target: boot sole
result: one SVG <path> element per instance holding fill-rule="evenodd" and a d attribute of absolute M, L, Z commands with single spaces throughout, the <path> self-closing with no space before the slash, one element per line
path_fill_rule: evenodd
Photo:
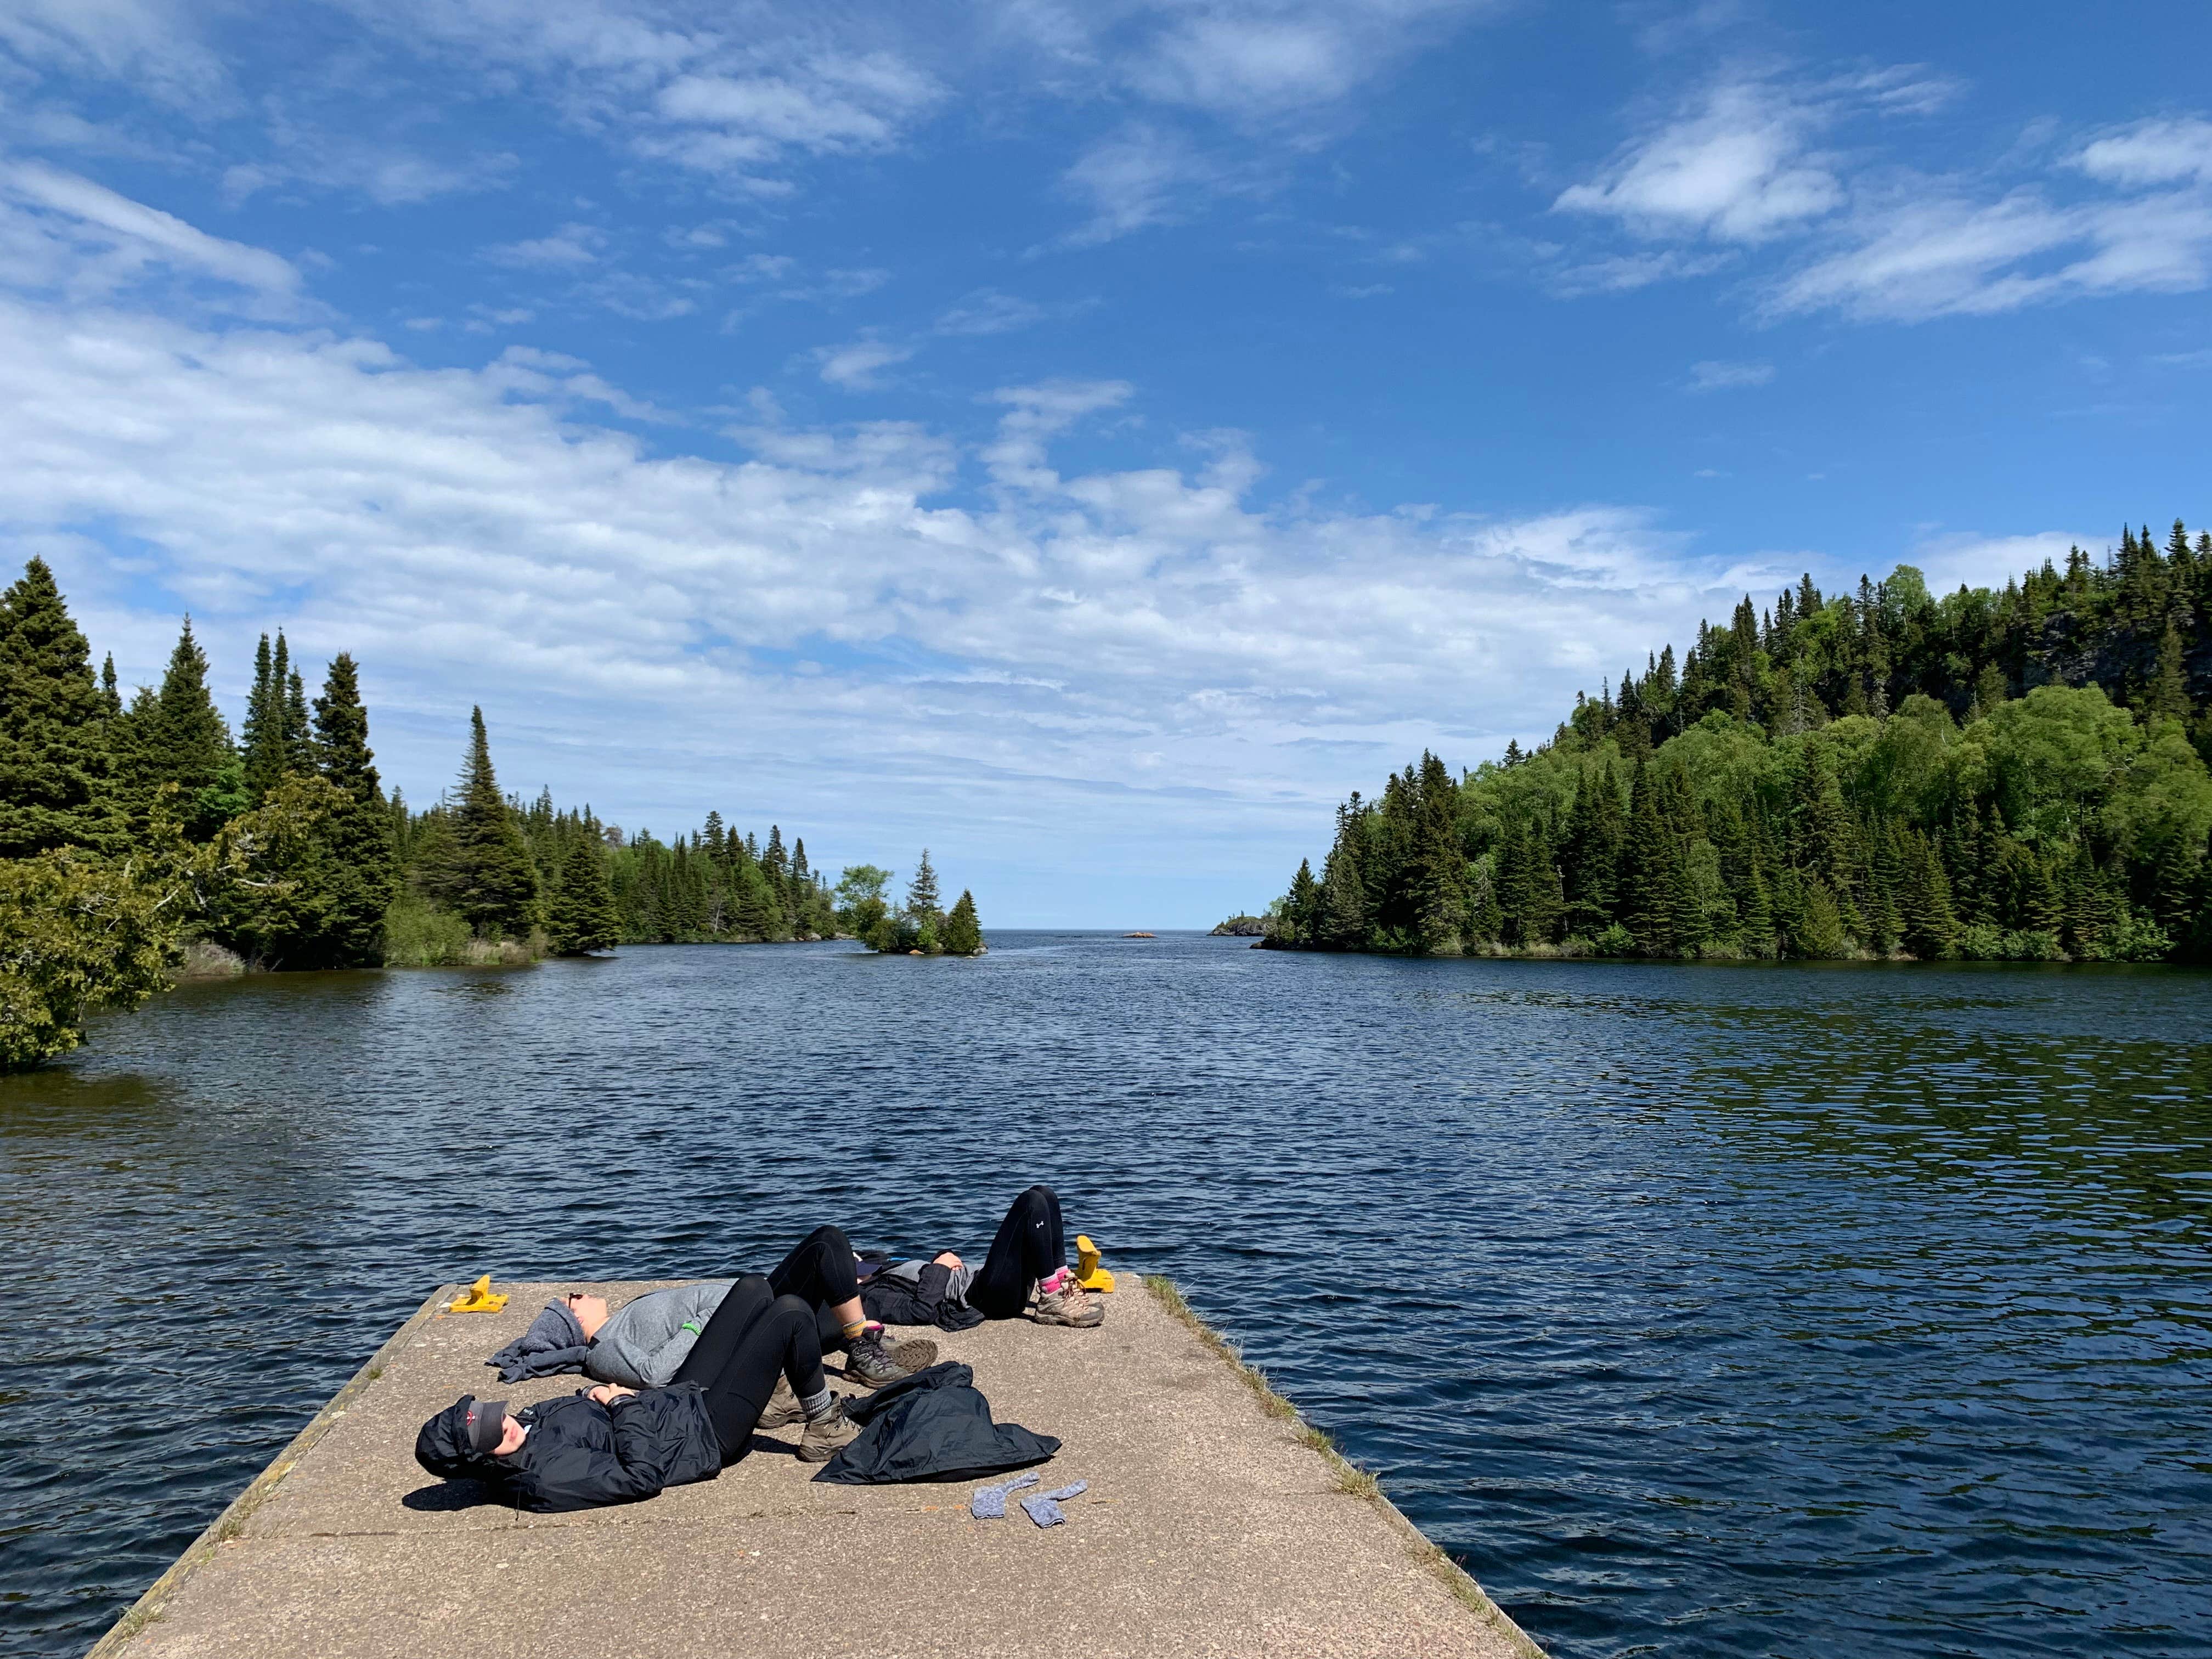
<path fill-rule="evenodd" d="M 1105 1322 L 1102 1309 L 1094 1318 L 1079 1319 L 1046 1314 L 1040 1311 L 1031 1311 L 1031 1322 L 1044 1325 L 1072 1328 L 1097 1328 Z"/>
<path fill-rule="evenodd" d="M 851 1441 L 834 1447 L 823 1446 L 819 1443 L 803 1440 L 797 1449 L 797 1456 L 800 1461 L 811 1463 L 825 1463 L 830 1460 Z"/>

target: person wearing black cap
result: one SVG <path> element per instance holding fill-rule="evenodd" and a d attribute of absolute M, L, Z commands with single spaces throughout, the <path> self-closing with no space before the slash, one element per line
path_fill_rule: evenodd
<path fill-rule="evenodd" d="M 415 1447 L 417 1463 L 441 1479 L 475 1478 L 503 1488 L 520 1508 L 554 1512 L 647 1499 L 669 1486 L 710 1479 L 746 1454 L 754 1428 L 805 1419 L 798 1455 L 806 1462 L 825 1462 L 860 1432 L 824 1382 L 814 1309 L 796 1296 L 775 1296 L 764 1275 L 747 1275 L 723 1298 L 668 1387 L 640 1390 L 610 1384 L 510 1413 L 505 1403 L 464 1396 L 424 1424 Z M 792 1400 L 773 1413 L 769 1409 L 780 1382 L 788 1382 Z"/>

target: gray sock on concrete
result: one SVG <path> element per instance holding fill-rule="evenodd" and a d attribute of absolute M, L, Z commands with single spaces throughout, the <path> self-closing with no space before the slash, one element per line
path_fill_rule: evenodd
<path fill-rule="evenodd" d="M 975 1518 L 1003 1518 L 1006 1513 L 1006 1499 L 1010 1492 L 1039 1483 L 1040 1477 L 1031 1471 L 1000 1484 L 981 1488 L 975 1492 L 971 1499 L 971 1515 Z"/>
<path fill-rule="evenodd" d="M 799 1397 L 799 1404 L 805 1418 L 809 1421 L 818 1421 L 828 1415 L 833 1405 L 834 1396 L 826 1385 L 814 1394 Z"/>
<path fill-rule="evenodd" d="M 1079 1480 L 1056 1491 L 1020 1499 L 1022 1506 L 1036 1525 L 1042 1528 L 1063 1522 L 1066 1518 L 1055 1500 L 1072 1498 L 1087 1491 L 1087 1481 Z"/>

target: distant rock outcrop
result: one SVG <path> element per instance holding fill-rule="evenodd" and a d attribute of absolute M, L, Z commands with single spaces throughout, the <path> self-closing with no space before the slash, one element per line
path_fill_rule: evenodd
<path fill-rule="evenodd" d="M 1269 924 L 1267 917 L 1239 915 L 1226 920 L 1212 930 L 1211 936 L 1263 938 L 1267 933 Z"/>

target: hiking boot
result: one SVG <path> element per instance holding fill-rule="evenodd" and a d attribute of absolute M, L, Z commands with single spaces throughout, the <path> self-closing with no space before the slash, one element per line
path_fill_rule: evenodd
<path fill-rule="evenodd" d="M 896 1358 L 883 1341 L 879 1332 L 872 1331 L 848 1344 L 844 1365 L 845 1379 L 872 1390 L 910 1374 L 908 1369 Z"/>
<path fill-rule="evenodd" d="M 909 1339 L 886 1342 L 886 1350 L 894 1362 L 908 1375 L 928 1368 L 938 1361 L 939 1351 L 936 1344 L 928 1339 Z"/>
<path fill-rule="evenodd" d="M 770 1400 L 758 1420 L 758 1427 L 764 1429 L 780 1428 L 800 1420 L 804 1414 L 794 1392 L 787 1378 L 779 1376 Z"/>
<path fill-rule="evenodd" d="M 826 1462 L 841 1449 L 854 1442 L 862 1430 L 846 1415 L 842 1398 L 833 1397 L 831 1407 L 822 1418 L 807 1421 L 796 1454 L 800 1460 L 811 1463 Z"/>
<path fill-rule="evenodd" d="M 1031 1318 L 1037 1323 L 1087 1328 L 1102 1325 L 1105 1316 L 1103 1305 L 1080 1287 L 1072 1273 L 1063 1273 L 1058 1291 L 1046 1291 L 1040 1284 Z"/>

